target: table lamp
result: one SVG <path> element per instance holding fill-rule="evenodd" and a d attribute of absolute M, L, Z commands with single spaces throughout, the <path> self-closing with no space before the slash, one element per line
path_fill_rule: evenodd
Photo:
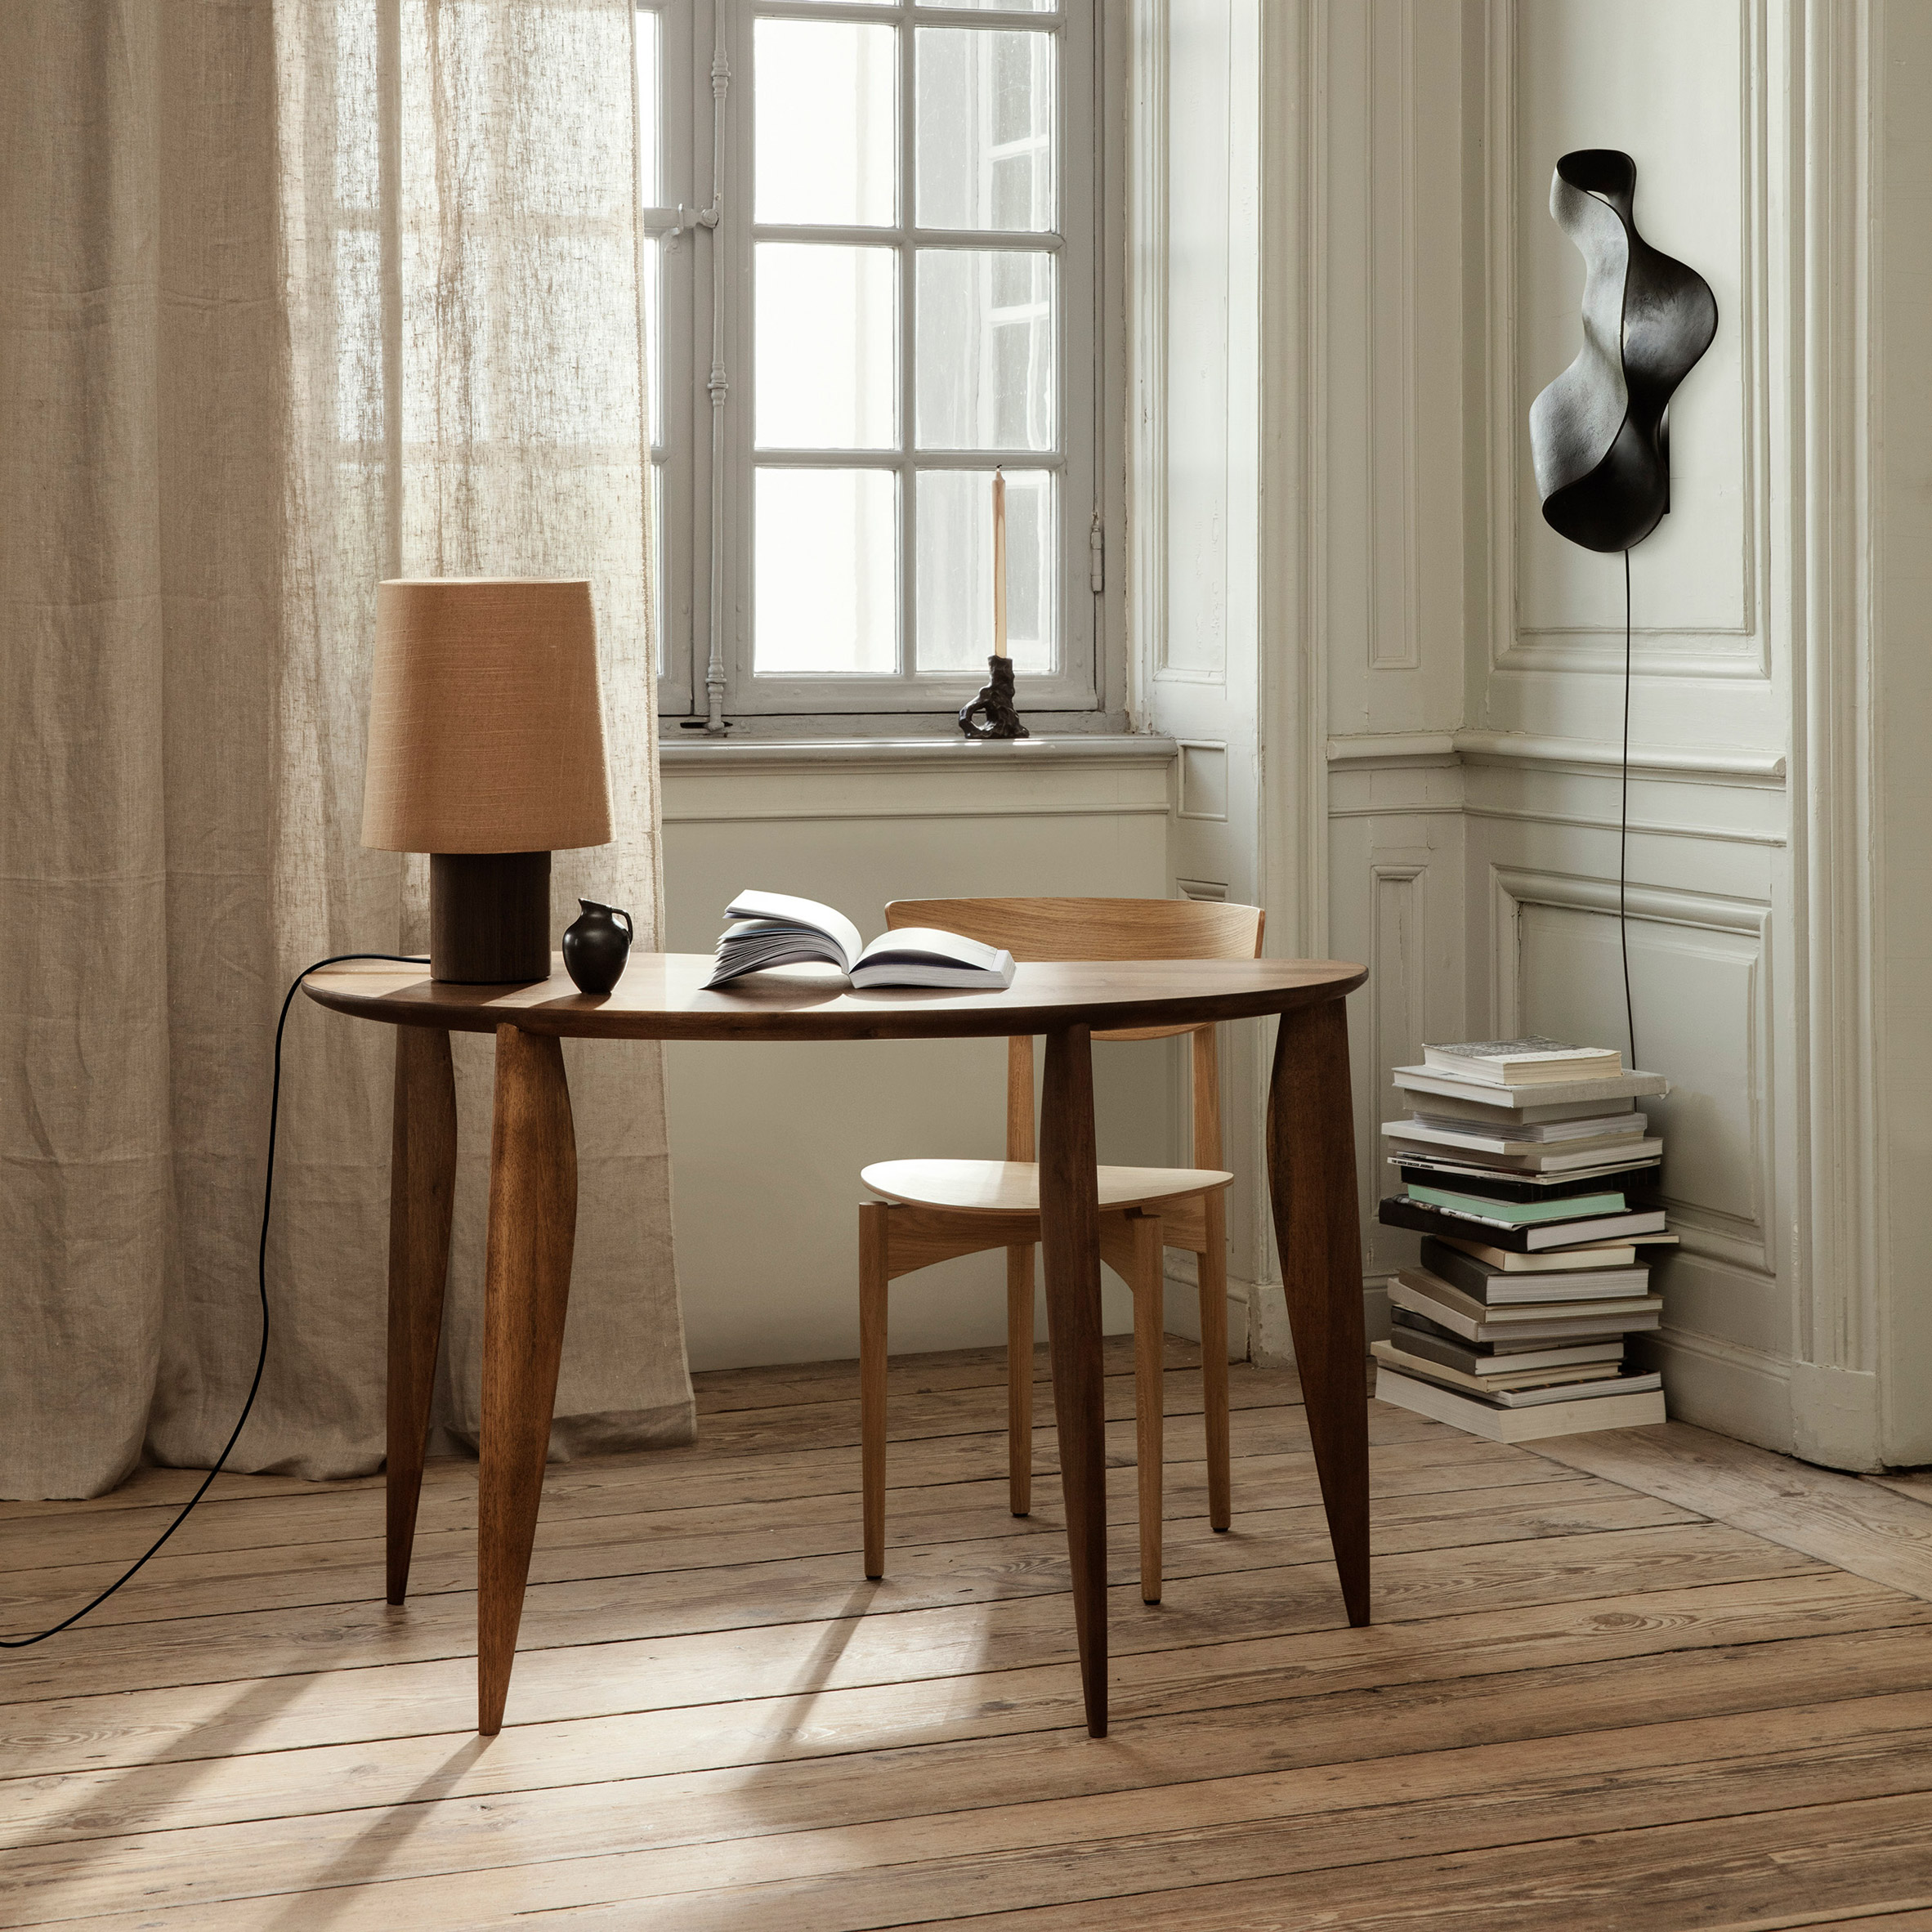
<path fill-rule="evenodd" d="M 368 743 L 362 844 L 371 848 L 430 853 L 432 979 L 466 984 L 529 982 L 551 972 L 549 883 L 552 850 L 605 844 L 612 836 L 591 589 L 587 581 L 523 579 L 432 579 L 384 581 L 378 586 L 377 640 Z"/>

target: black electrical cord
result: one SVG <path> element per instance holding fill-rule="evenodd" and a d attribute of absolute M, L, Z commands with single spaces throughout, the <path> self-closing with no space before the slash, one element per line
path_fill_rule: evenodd
<path fill-rule="evenodd" d="M 314 973 L 333 964 L 362 960 L 427 964 L 424 956 L 360 953 L 333 956 L 315 962 L 295 976 L 283 1001 L 275 1037 L 273 1072 L 262 1223 L 258 1249 L 257 1284 L 261 1309 L 261 1339 L 253 1382 L 238 1420 L 223 1450 L 197 1490 L 156 1541 L 127 1571 L 86 1604 L 51 1628 L 29 1637 L 0 1639 L 0 1648 L 25 1648 L 48 1639 L 78 1621 L 125 1585 L 168 1540 L 207 1491 L 223 1467 L 249 1416 L 264 1374 L 269 1339 L 269 1308 L 265 1276 L 278 1120 L 283 1038 L 288 1012 L 303 980 Z"/>
<path fill-rule="evenodd" d="M 1639 1067 L 1635 1042 L 1629 962 L 1626 893 L 1631 676 L 1631 585 L 1630 551 L 1626 548 L 1623 554 L 1626 597 L 1626 660 L 1624 669 L 1619 858 L 1619 920 L 1623 979 L 1630 1045 L 1630 1068 L 1635 1071 Z"/>

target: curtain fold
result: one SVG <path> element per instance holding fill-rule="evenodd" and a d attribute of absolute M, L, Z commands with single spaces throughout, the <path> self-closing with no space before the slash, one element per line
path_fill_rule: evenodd
<path fill-rule="evenodd" d="M 25 7 L 0 92 L 0 696 L 9 742 L 0 785 L 0 1494 L 80 1496 L 111 1488 L 140 1458 L 205 1466 L 226 1438 L 254 1366 L 254 1268 L 275 1009 L 296 970 L 333 951 L 426 950 L 427 863 L 360 847 L 362 760 L 376 583 L 382 575 L 588 575 L 595 584 L 617 831 L 610 847 L 557 856 L 555 927 L 579 892 L 630 906 L 648 949 L 660 915 L 653 627 L 629 0 L 46 0 Z M 391 1039 L 298 1000 L 289 1024 L 269 1277 L 274 1331 L 262 1393 L 231 1466 L 318 1476 L 367 1473 L 382 1459 Z M 552 1454 L 688 1439 L 693 1429 L 671 1239 L 660 1050 L 628 1044 L 569 1054 L 580 1162 L 579 1232 Z M 458 1036 L 459 1196 L 436 1420 L 442 1446 L 475 1441 L 490 1044 Z"/>

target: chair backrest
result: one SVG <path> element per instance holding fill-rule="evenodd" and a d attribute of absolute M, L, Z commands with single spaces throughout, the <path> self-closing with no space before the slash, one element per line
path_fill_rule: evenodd
<path fill-rule="evenodd" d="M 897 900 L 885 907 L 888 930 L 920 926 L 951 931 L 1011 951 L 1019 961 L 1250 959 L 1260 956 L 1265 915 L 1261 908 L 1208 901 L 1044 897 L 1040 898 Z M 1095 1032 L 1096 1040 L 1139 1040 L 1191 1035 L 1193 1102 L 1193 1160 L 1197 1167 L 1219 1167 L 1221 1154 L 1218 1062 L 1214 1028 L 1180 1026 Z M 1035 1157 L 1032 1039 L 1029 1035 L 1009 1041 L 1007 1158 L 1029 1161 Z"/>
<path fill-rule="evenodd" d="M 892 901 L 885 908 L 888 928 L 930 927 L 952 931 L 1009 950 L 1021 961 L 1250 959 L 1259 956 L 1265 916 L 1259 907 L 1190 900 L 1042 897 L 904 900 Z"/>

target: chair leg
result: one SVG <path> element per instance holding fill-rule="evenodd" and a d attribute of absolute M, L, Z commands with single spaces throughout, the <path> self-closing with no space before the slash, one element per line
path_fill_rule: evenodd
<path fill-rule="evenodd" d="M 881 1578 L 883 1568 L 888 1346 L 888 1220 L 892 1210 L 883 1204 L 870 1203 L 860 1207 L 860 1294 L 862 1505 L 865 1576 L 870 1581 Z"/>
<path fill-rule="evenodd" d="M 1132 1221 L 1134 1243 L 1131 1281 L 1134 1305 L 1136 1421 L 1141 1585 L 1144 1603 L 1158 1604 L 1161 1596 L 1161 1530 L 1164 1437 L 1164 1269 L 1160 1219 L 1147 1215 Z"/>
<path fill-rule="evenodd" d="M 1225 1192 L 1219 1190 L 1205 1197 L 1205 1242 L 1198 1268 L 1203 1383 L 1203 1401 L 1211 1528 L 1225 1533 L 1231 1527 L 1231 1491 L 1226 1278 Z"/>
<path fill-rule="evenodd" d="M 1009 1508 L 1015 1518 L 1030 1514 L 1031 1501 L 1035 1290 L 1035 1247 L 1030 1245 L 1007 1248 Z"/>

